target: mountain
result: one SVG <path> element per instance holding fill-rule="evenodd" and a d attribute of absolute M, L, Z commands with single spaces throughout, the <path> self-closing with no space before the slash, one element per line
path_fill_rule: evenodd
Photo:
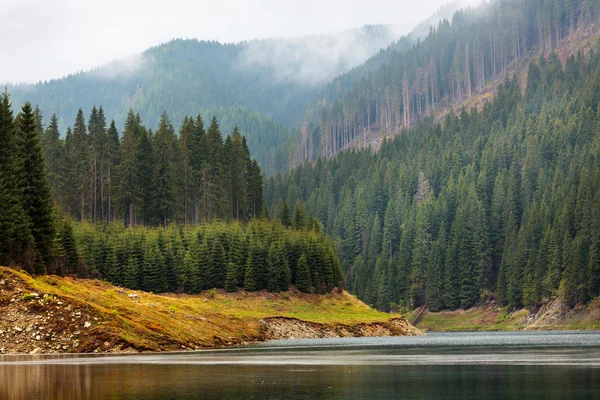
<path fill-rule="evenodd" d="M 288 138 L 291 126 L 301 118 L 307 106 L 330 79 L 362 63 L 401 34 L 395 26 L 380 25 L 324 35 L 285 39 L 256 40 L 234 44 L 180 39 L 151 48 L 137 56 L 114 62 L 96 69 L 33 85 L 14 85 L 9 87 L 13 102 L 18 105 L 28 101 L 40 108 L 48 118 L 53 113 L 57 113 L 59 130 L 64 133 L 67 127 L 74 123 L 78 108 L 82 107 L 87 116 L 93 106 L 102 106 L 109 121 L 114 118 L 119 128 L 123 126 L 128 112 L 132 108 L 138 112 L 146 126 L 156 126 L 164 110 L 176 121 L 182 121 L 185 115 L 202 114 L 207 121 L 214 113 L 222 123 L 222 128 L 230 133 L 236 124 L 247 137 L 249 146 L 262 166 L 268 164 L 267 170 L 278 167 L 277 162 L 268 156 L 269 149 L 276 148 Z"/>
<path fill-rule="evenodd" d="M 358 79 L 349 78 L 349 73 L 337 78 L 323 97 L 311 107 L 305 117 L 301 141 L 298 146 L 298 158 L 312 160 L 320 156 L 330 157 L 343 149 L 371 144 L 377 147 L 384 137 L 395 135 L 427 118 L 440 119 L 452 109 L 476 106 L 480 108 L 495 92 L 501 82 L 516 71 L 524 69 L 522 76 L 527 76 L 527 64 L 540 53 L 558 52 L 562 62 L 581 47 L 586 48 L 597 35 L 598 3 L 587 0 L 559 1 L 517 0 L 499 0 L 456 12 L 451 21 L 444 20 L 425 38 L 404 51 L 393 48 L 378 56 L 378 68 L 371 68 Z"/>
<path fill-rule="evenodd" d="M 322 107 L 319 120 L 313 121 L 314 157 L 286 174 L 269 178 L 264 187 L 265 201 L 275 211 L 287 204 L 298 204 L 320 220 L 335 238 L 349 287 L 361 299 L 382 309 L 427 307 L 432 310 L 468 308 L 490 299 L 512 309 L 524 306 L 534 309 L 549 299 L 560 298 L 570 306 L 591 301 L 600 294 L 600 109 L 600 57 L 598 49 L 600 6 L 592 1 L 549 2 L 542 0 L 506 0 L 456 14 L 452 23 L 444 22 L 424 40 L 405 53 L 397 53 L 339 99 Z M 352 141 L 364 141 L 369 133 L 382 138 L 377 152 L 370 147 L 352 148 Z M 472 110 L 451 111 L 453 105 L 480 99 Z"/>

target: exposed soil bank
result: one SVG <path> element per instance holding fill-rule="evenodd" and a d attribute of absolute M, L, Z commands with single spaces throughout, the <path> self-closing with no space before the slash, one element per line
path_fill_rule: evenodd
<path fill-rule="evenodd" d="M 338 324 L 332 325 L 308 322 L 299 320 L 294 318 L 276 317 L 263 319 L 261 322 L 263 326 L 261 333 L 264 339 L 269 340 L 296 339 L 330 338 L 351 337 L 373 337 L 396 336 L 417 336 L 422 335 L 422 332 L 415 328 L 404 318 L 395 318 L 386 322 L 376 323 L 361 323 L 352 325 Z"/>
<path fill-rule="evenodd" d="M 159 295 L 137 291 L 129 291 L 101 281 L 48 276 L 33 278 L 23 273 L 0 267 L 0 354 L 17 354 L 94 353 L 187 350 L 235 345 L 273 339 L 413 335 L 422 334 L 399 315 L 393 316 L 375 311 L 346 292 L 323 295 L 302 294 L 294 291 L 282 294 L 237 292 L 229 295 L 223 291 L 209 292 L 194 296 L 169 294 Z"/>

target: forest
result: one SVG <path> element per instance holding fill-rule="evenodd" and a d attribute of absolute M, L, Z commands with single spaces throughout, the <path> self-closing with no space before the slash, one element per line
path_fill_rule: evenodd
<path fill-rule="evenodd" d="M 592 0 L 497 0 L 483 6 L 456 12 L 450 20 L 441 20 L 437 27 L 432 27 L 428 37 L 413 44 L 403 39 L 377 57 L 386 60 L 375 68 L 367 68 L 369 64 L 340 76 L 330 83 L 315 103 L 306 112 L 300 140 L 296 150 L 302 159 L 313 161 L 321 156 L 330 157 L 347 148 L 363 147 L 369 144 L 373 135 L 378 138 L 392 136 L 431 117 L 436 117 L 442 111 L 451 111 L 452 106 L 460 105 L 477 94 L 488 91 L 493 81 L 501 81 L 522 69 L 539 54 L 548 54 L 558 49 L 565 42 L 572 42 L 578 30 L 584 30 L 588 36 L 593 36 L 590 31 L 597 32 L 600 26 L 600 3 Z M 567 58 L 562 50 L 559 55 L 563 64 Z"/>
<path fill-rule="evenodd" d="M 406 310 L 426 305 L 432 311 L 467 308 L 495 299 L 501 306 L 533 308 L 559 296 L 570 306 L 587 303 L 600 295 L 600 56 L 596 42 L 600 25 L 600 4 L 589 0 L 497 0 L 488 5 L 456 12 L 451 22 L 443 20 L 422 40 L 405 36 L 358 67 L 332 81 L 306 111 L 304 121 L 297 126 L 299 136 L 246 104 L 218 100 L 212 103 L 230 133 L 224 137 L 211 107 L 190 118 L 173 102 L 179 124 L 175 128 L 167 112 L 160 114 L 157 129 L 151 129 L 132 108 L 125 114 L 122 132 L 101 107 L 92 106 L 88 117 L 80 107 L 70 128 L 54 113 L 45 125 L 41 109 L 26 103 L 14 117 L 8 92 L 1 97 L 0 122 L 0 199 L 6 210 L 0 218 L 0 263 L 22 266 L 30 272 L 93 276 L 133 288 L 194 293 L 212 288 L 282 291 L 292 283 L 302 291 L 323 293 L 344 285 L 358 297 L 382 310 Z M 176 58 L 161 58 L 165 69 L 194 47 L 207 47 L 224 56 L 212 68 L 231 61 L 236 48 L 201 42 L 175 41 L 151 52 L 176 52 Z M 262 160 L 281 173 L 266 177 L 235 121 L 241 121 L 270 139 L 260 142 Z M 463 107 L 469 99 L 485 93 L 487 97 L 476 107 Z M 85 85 L 75 76 L 51 85 Z M 264 88 L 275 98 L 290 88 Z M 382 138 L 380 146 L 365 146 L 372 136 Z M 144 102 L 144 113 L 158 114 L 156 108 Z M 301 159 L 305 161 L 289 171 L 285 168 Z"/>
<path fill-rule="evenodd" d="M 184 117 L 177 134 L 167 114 L 163 113 L 156 131 L 146 128 L 137 114 L 130 110 L 122 134 L 117 130 L 114 120 L 107 126 L 102 107 L 93 107 L 87 121 L 80 108 L 73 126 L 62 136 L 58 130 L 56 115 L 51 116 L 47 129 L 43 129 L 40 110 L 33 111 L 40 137 L 49 180 L 57 207 L 77 221 L 102 222 L 120 221 L 130 227 L 137 225 L 149 226 L 166 225 L 172 222 L 187 224 L 218 219 L 246 221 L 262 214 L 262 173 L 256 161 L 251 159 L 245 137 L 235 128 L 224 140 L 217 121 L 213 116 L 207 130 L 201 117 Z"/>
<path fill-rule="evenodd" d="M 206 131 L 201 117 L 185 117 L 177 135 L 167 114 L 163 113 L 156 133 L 144 127 L 139 116 L 130 111 L 121 136 L 113 121 L 107 126 L 102 108 L 93 107 L 87 122 L 80 109 L 72 129 L 68 128 L 64 139 L 60 138 L 56 115 L 52 116 L 45 130 L 40 110 L 26 103 L 14 118 L 9 95 L 5 91 L 0 100 L 0 139 L 3 144 L 0 154 L 0 199 L 6 210 L 0 215 L 0 263 L 22 267 L 30 273 L 41 274 L 48 273 L 100 278 L 129 288 L 157 292 L 198 293 L 203 290 L 217 288 L 235 291 L 239 287 L 249 291 L 268 290 L 274 292 L 289 290 L 291 283 L 302 292 L 325 293 L 343 285 L 341 266 L 330 241 L 314 218 L 305 215 L 301 203 L 296 207 L 292 216 L 287 208 L 280 212 L 279 219 L 270 221 L 268 210 L 263 209 L 262 174 L 255 160 L 251 160 L 245 139 L 236 128 L 224 140 L 215 117 Z"/>
<path fill-rule="evenodd" d="M 170 225 L 166 230 L 162 228 L 126 228 L 121 224 L 100 225 L 86 224 L 77 224 L 75 235 L 86 269 L 83 273 L 106 280 L 116 285 L 153 292 L 195 293 L 214 288 L 223 288 L 232 293 L 239 288 L 249 291 L 267 290 L 271 292 L 288 291 L 292 283 L 299 292 L 327 294 L 335 287 L 343 288 L 342 270 L 331 241 L 315 226 L 303 225 L 292 228 L 286 227 L 277 221 L 258 219 L 247 224 L 235 223 L 213 223 L 190 226 Z M 78 271 L 64 271 L 71 274 Z"/>
<path fill-rule="evenodd" d="M 586 56 L 569 57 L 564 67 L 556 54 L 541 56 L 530 65 L 524 92 L 517 77 L 507 78 L 494 99 L 481 109 L 449 114 L 441 125 L 428 120 L 385 142 L 377 153 L 367 149 L 346 151 L 329 160 L 321 158 L 314 163 L 306 163 L 288 173 L 267 179 L 264 201 L 274 207 L 300 198 L 335 238 L 349 288 L 363 300 L 381 309 L 410 308 L 426 305 L 432 310 L 467 308 L 495 297 L 501 305 L 532 307 L 560 295 L 570 305 L 586 302 L 600 295 L 600 97 L 600 56 L 592 51 Z"/>

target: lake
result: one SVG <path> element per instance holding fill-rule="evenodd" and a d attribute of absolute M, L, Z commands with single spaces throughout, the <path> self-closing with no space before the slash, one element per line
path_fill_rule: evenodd
<path fill-rule="evenodd" d="M 568 332 L 471 333 L 432 333 L 423 337 L 404 337 L 275 341 L 246 347 L 181 353 L 114 355 L 0 356 L 0 399 L 201 399 L 319 399 L 433 399 L 600 399 L 600 332 Z"/>

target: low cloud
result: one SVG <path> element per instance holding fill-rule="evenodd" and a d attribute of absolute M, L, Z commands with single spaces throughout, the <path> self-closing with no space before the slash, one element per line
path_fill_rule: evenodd
<path fill-rule="evenodd" d="M 407 30 L 397 26 L 368 26 L 363 28 L 323 35 L 286 39 L 272 39 L 248 42 L 238 58 L 237 69 L 250 69 L 263 68 L 271 70 L 273 74 L 273 78 L 279 81 L 288 81 L 307 84 L 321 84 L 329 81 L 336 76 L 361 64 L 404 34 Z"/>
<path fill-rule="evenodd" d="M 456 10 L 476 3 L 482 0 L 463 0 L 449 3 L 441 8 L 434 14 L 417 25 L 374 25 L 330 34 L 284 39 L 270 39 L 247 42 L 244 49 L 239 56 L 235 68 L 250 70 L 263 68 L 269 70 L 273 79 L 303 84 L 316 85 L 327 83 L 337 76 L 361 64 L 405 35 L 411 34 L 414 40 L 425 37 L 429 32 L 431 26 L 437 26 L 438 22 L 445 18 L 450 19 Z"/>
<path fill-rule="evenodd" d="M 151 58 L 141 53 L 137 54 L 113 61 L 107 64 L 90 71 L 90 76 L 96 77 L 102 79 L 113 79 L 117 77 L 124 77 L 124 78 L 139 74 L 143 70 L 149 68 L 151 64 Z"/>

